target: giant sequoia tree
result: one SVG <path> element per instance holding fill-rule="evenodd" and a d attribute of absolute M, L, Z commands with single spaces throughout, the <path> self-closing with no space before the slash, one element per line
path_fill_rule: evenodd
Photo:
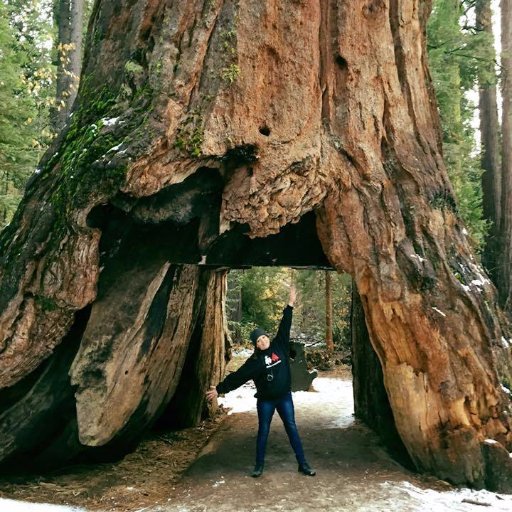
<path fill-rule="evenodd" d="M 1 415 L 0 455 L 4 461 L 60 461 L 83 454 L 112 454 L 133 443 L 158 416 L 195 421 L 202 409 L 202 390 L 222 372 L 224 347 L 223 301 L 225 269 L 236 265 L 271 264 L 330 266 L 351 273 L 361 298 L 370 337 L 378 358 L 397 431 L 415 466 L 455 482 L 506 489 L 512 475 L 510 401 L 511 356 L 508 327 L 495 305 L 494 289 L 471 253 L 442 160 L 438 119 L 425 56 L 425 27 L 430 2 L 415 0 L 308 1 L 154 0 L 98 0 L 93 8 L 80 87 L 71 120 L 41 163 L 10 226 L 1 234 L 0 317 L 0 357 Z"/>

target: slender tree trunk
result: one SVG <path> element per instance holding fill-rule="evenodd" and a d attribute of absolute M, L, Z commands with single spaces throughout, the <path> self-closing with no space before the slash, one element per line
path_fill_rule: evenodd
<path fill-rule="evenodd" d="M 499 252 L 499 242 L 501 207 L 501 183 L 499 126 L 497 104 L 495 61 L 495 56 L 492 21 L 492 12 L 490 0 L 477 0 L 475 5 L 476 15 L 476 26 L 489 37 L 485 40 L 487 61 L 486 65 L 481 65 L 479 73 L 479 104 L 480 128 L 482 153 L 481 160 L 482 169 L 483 215 L 490 223 L 490 227 L 486 240 L 482 258 L 485 267 L 490 274 L 496 286 L 500 286 L 499 279 L 496 279 L 497 259 Z"/>
<path fill-rule="evenodd" d="M 53 125 L 56 132 L 60 131 L 64 125 L 69 115 L 77 93 L 82 61 L 82 48 L 84 13 L 84 0 L 57 0 L 56 9 L 56 16 L 58 31 L 57 48 L 58 52 L 56 106 L 53 115 Z"/>
<path fill-rule="evenodd" d="M 117 440 L 136 440 L 176 392 L 180 380 L 194 378 L 205 386 L 213 382 L 197 369 L 183 372 L 206 292 L 196 265 L 242 266 L 255 263 L 255 254 L 266 263 L 298 265 L 320 243 L 334 269 L 352 274 L 362 302 L 371 343 L 378 356 L 397 431 L 416 468 L 455 482 L 512 491 L 512 441 L 510 399 L 505 390 L 511 384 L 510 326 L 497 308 L 494 288 L 476 262 L 457 211 L 441 153 L 439 122 L 426 61 L 425 28 L 430 3 L 418 0 L 295 1 L 290 9 L 269 1 L 194 0 L 189 2 L 98 0 L 92 13 L 84 70 L 71 122 L 44 158 L 11 224 L 0 235 L 0 401 L 4 428 L 0 440 L 5 459 L 49 444 L 65 447 L 70 436 L 83 449 L 115 449 Z M 65 430 L 38 428 L 63 403 L 68 404 L 59 420 Z M 316 216 L 316 233 L 304 229 L 312 211 Z M 213 347 L 199 351 L 208 369 Z M 69 372 L 71 394 L 60 394 Z M 30 411 L 19 426 L 20 411 Z M 213 344 L 218 341 L 201 337 L 201 343 Z"/>
<path fill-rule="evenodd" d="M 501 205 L 502 211 L 500 259 L 501 264 L 498 280 L 498 286 L 501 302 L 507 310 L 512 311 L 512 186 L 512 0 L 501 0 L 501 77 L 502 109 L 502 199 Z"/>
<path fill-rule="evenodd" d="M 70 41 L 72 46 L 72 50 L 70 54 L 70 64 L 69 68 L 72 75 L 73 80 L 70 92 L 68 113 L 70 112 L 78 91 L 78 87 L 82 64 L 83 42 L 85 16 L 85 0 L 72 0 L 70 12 L 70 21 L 71 25 L 70 36 Z"/>
<path fill-rule="evenodd" d="M 325 300 L 326 322 L 326 346 L 327 350 L 331 352 L 334 351 L 333 332 L 333 326 L 332 311 L 333 307 L 332 302 L 332 277 L 330 271 L 325 271 Z"/>

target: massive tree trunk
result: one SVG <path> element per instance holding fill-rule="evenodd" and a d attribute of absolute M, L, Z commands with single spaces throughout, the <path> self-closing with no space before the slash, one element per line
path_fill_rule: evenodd
<path fill-rule="evenodd" d="M 289 6 L 263 1 L 196 0 L 187 2 L 113 0 L 97 2 L 92 15 L 83 74 L 72 121 L 43 160 L 11 225 L 1 234 L 2 262 L 0 281 L 0 382 L 5 423 L 10 425 L 11 441 L 1 441 L 4 457 L 26 452 L 27 432 L 37 431 L 43 416 L 38 409 L 18 428 L 14 413 L 37 391 L 53 397 L 57 384 L 41 386 L 41 380 L 63 378 L 51 365 L 64 343 L 71 355 L 58 368 L 69 366 L 76 409 L 66 408 L 66 421 L 76 426 L 77 445 L 113 449 L 124 439 L 135 439 L 175 395 L 179 378 L 197 382 L 193 419 L 203 407 L 198 397 L 215 378 L 222 351 L 210 345 L 224 342 L 217 315 L 206 310 L 216 336 L 204 336 L 198 329 L 206 287 L 195 264 L 227 267 L 256 264 L 327 266 L 325 256 L 336 270 L 351 272 L 361 298 L 371 341 L 379 359 L 396 428 L 415 466 L 457 483 L 511 490 L 512 460 L 507 456 L 512 442 L 510 411 L 510 332 L 496 305 L 494 288 L 474 259 L 458 214 L 441 156 L 438 119 L 426 63 L 425 28 L 429 3 L 417 0 L 293 1 Z M 39 434 L 34 451 L 50 438 L 63 447 L 65 435 Z M 204 363 L 205 372 L 195 364 L 184 364 L 189 346 Z"/>

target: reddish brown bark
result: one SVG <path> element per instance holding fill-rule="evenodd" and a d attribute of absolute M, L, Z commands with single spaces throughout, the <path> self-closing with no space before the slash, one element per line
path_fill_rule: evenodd
<path fill-rule="evenodd" d="M 405 466 L 412 467 L 411 461 L 396 429 L 392 411 L 390 406 L 383 379 L 382 367 L 376 353 L 371 344 L 369 335 L 366 325 L 363 307 L 355 286 L 353 286 L 350 316 L 352 368 L 353 378 L 354 415 L 374 430 L 392 453 Z"/>
<path fill-rule="evenodd" d="M 483 171 L 482 177 L 483 209 L 484 218 L 490 222 L 489 230 L 484 249 L 483 260 L 485 267 L 491 275 L 496 286 L 500 286 L 499 281 L 496 277 L 499 248 L 499 241 L 501 210 L 501 179 L 499 137 L 499 129 L 496 87 L 495 56 L 492 21 L 492 13 L 490 0 L 477 0 L 475 7 L 477 28 L 485 32 L 489 36 L 486 41 L 488 62 L 481 66 L 479 77 L 479 108 L 481 143 L 482 149 L 481 163 Z"/>
<path fill-rule="evenodd" d="M 500 4 L 501 12 L 501 82 L 502 104 L 502 187 L 500 236 L 500 262 L 498 280 L 498 286 L 501 302 L 508 311 L 512 311 L 512 0 L 502 0 Z"/>
<path fill-rule="evenodd" d="M 440 151 L 439 124 L 427 67 L 424 34 L 429 2 L 371 0 L 319 2 L 295 0 L 292 8 L 274 2 L 184 1 L 97 2 L 93 13 L 84 73 L 71 125 L 45 159 L 10 227 L 1 234 L 0 317 L 0 385 L 16 390 L 18 402 L 31 387 L 23 382 L 46 361 L 72 328 L 75 312 L 93 305 L 71 373 L 77 390 L 77 431 L 82 444 L 110 446 L 128 432 L 132 437 L 159 414 L 159 409 L 173 393 L 176 380 L 162 375 L 179 369 L 194 332 L 205 288 L 197 286 L 193 270 L 180 265 L 194 263 L 233 266 L 266 262 L 295 264 L 316 249 L 311 231 L 311 211 L 316 211 L 316 228 L 325 254 L 336 270 L 351 272 L 361 297 L 371 341 L 378 356 L 397 431 L 416 467 L 458 483 L 506 489 L 510 482 L 494 478 L 498 467 L 503 475 L 512 475 L 512 459 L 503 457 L 511 447 L 510 400 L 502 385 L 510 385 L 510 333 L 495 303 L 494 288 L 475 261 L 457 212 Z M 172 311 L 174 293 L 187 312 L 168 334 L 162 311 Z M 212 341 L 201 336 L 199 355 L 211 372 Z M 173 339 L 173 347 L 139 358 L 142 347 L 155 345 Z M 197 368 L 180 377 L 198 379 L 197 393 L 211 381 Z M 180 278 L 165 286 L 166 271 L 180 267 Z M 118 393 L 117 382 L 134 391 Z M 489 449 L 484 440 L 489 438 L 498 442 Z M 109 420 L 107 408 L 113 407 L 116 415 Z"/>

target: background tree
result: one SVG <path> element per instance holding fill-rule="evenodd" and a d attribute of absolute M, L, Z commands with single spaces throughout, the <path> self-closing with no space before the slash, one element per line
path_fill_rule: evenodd
<path fill-rule="evenodd" d="M 501 222 L 500 266 L 498 279 L 501 302 L 507 310 L 512 311 L 512 179 L 512 0 L 501 0 L 501 77 L 502 111 L 502 198 L 501 205 L 502 209 Z"/>
<path fill-rule="evenodd" d="M 482 258 L 483 263 L 496 285 L 499 286 L 496 274 L 497 258 L 499 251 L 499 242 L 501 207 L 500 133 L 498 117 L 496 87 L 497 83 L 496 68 L 496 56 L 493 33 L 491 0 L 476 0 L 475 5 L 476 29 L 480 32 L 479 43 L 479 51 L 483 57 L 478 67 L 479 107 L 479 125 L 481 141 L 481 165 L 483 170 L 482 179 L 483 216 L 488 222 L 488 231 L 483 249 Z"/>
<path fill-rule="evenodd" d="M 13 25 L 9 22 L 13 16 L 10 6 L 0 2 L 0 103 L 2 107 L 0 111 L 0 229 L 9 222 L 21 197 L 21 192 L 28 177 L 33 171 L 39 157 L 39 144 L 36 138 L 38 125 L 36 101 L 30 91 L 31 87 L 25 71 L 29 66 L 31 55 L 25 51 L 20 41 L 21 35 L 16 38 L 16 31 Z"/>
<path fill-rule="evenodd" d="M 457 207 L 471 234 L 476 247 L 482 247 L 487 231 L 487 223 L 482 212 L 481 162 L 477 156 L 475 130 L 472 123 L 476 107 L 468 96 L 468 92 L 473 91 L 480 80 L 485 76 L 487 85 L 493 77 L 489 70 L 494 64 L 488 33 L 474 30 L 474 25 L 468 21 L 468 11 L 474 7 L 474 2 L 461 2 L 457 0 L 436 0 L 433 4 L 433 10 L 428 23 L 427 38 L 430 67 L 440 114 L 443 138 L 443 153 L 457 201 Z"/>
<path fill-rule="evenodd" d="M 329 271 L 325 271 L 325 316 L 326 328 L 325 333 L 326 346 L 327 350 L 332 352 L 334 350 L 333 333 L 333 315 L 332 292 L 332 276 Z"/>
<path fill-rule="evenodd" d="M 54 15 L 58 31 L 57 44 L 57 69 L 56 100 L 53 115 L 53 123 L 54 131 L 58 132 L 64 125 L 70 112 L 77 93 L 82 61 L 82 43 L 84 27 L 84 9 L 86 9 L 85 0 L 55 0 Z"/>
<path fill-rule="evenodd" d="M 56 126 L 51 123 L 52 114 L 63 116 L 75 96 L 80 65 L 78 61 L 82 54 L 81 39 L 92 5 L 92 0 L 79 0 L 67 3 L 72 10 L 67 20 L 72 40 L 60 45 L 62 61 L 60 76 L 59 94 L 64 96 L 66 108 L 60 114 L 56 106 L 56 68 L 58 43 L 55 26 L 56 22 L 55 15 L 61 1 L 47 0 L 7 0 L 2 3 L 4 30 L 9 32 L 10 36 L 2 42 L 2 52 L 10 56 L 3 61 L 3 67 L 9 67 L 12 71 L 5 71 L 4 75 L 12 77 L 14 61 L 18 83 L 14 87 L 11 77 L 3 81 L 2 124 L 8 127 L 0 139 L 4 146 L 0 166 L 0 229 L 8 223 L 21 197 L 26 181 L 35 169 L 38 161 L 55 135 Z M 79 13 L 84 6 L 85 16 Z M 69 51 L 77 47 L 80 51 Z"/>
<path fill-rule="evenodd" d="M 248 343 L 250 331 L 257 326 L 262 326 L 270 332 L 275 332 L 288 296 L 288 285 L 291 279 L 295 282 L 298 294 L 294 310 L 294 321 L 292 327 L 292 334 L 300 337 L 310 344 L 326 343 L 327 324 L 327 304 L 331 304 L 331 326 L 333 346 L 346 347 L 350 345 L 348 328 L 349 324 L 351 284 L 349 277 L 329 271 L 279 268 L 254 267 L 246 270 L 232 270 L 228 276 L 228 291 L 227 306 L 230 329 L 234 339 L 240 343 Z M 328 271 L 331 282 L 330 301 L 327 300 L 328 292 L 325 275 Z"/>

